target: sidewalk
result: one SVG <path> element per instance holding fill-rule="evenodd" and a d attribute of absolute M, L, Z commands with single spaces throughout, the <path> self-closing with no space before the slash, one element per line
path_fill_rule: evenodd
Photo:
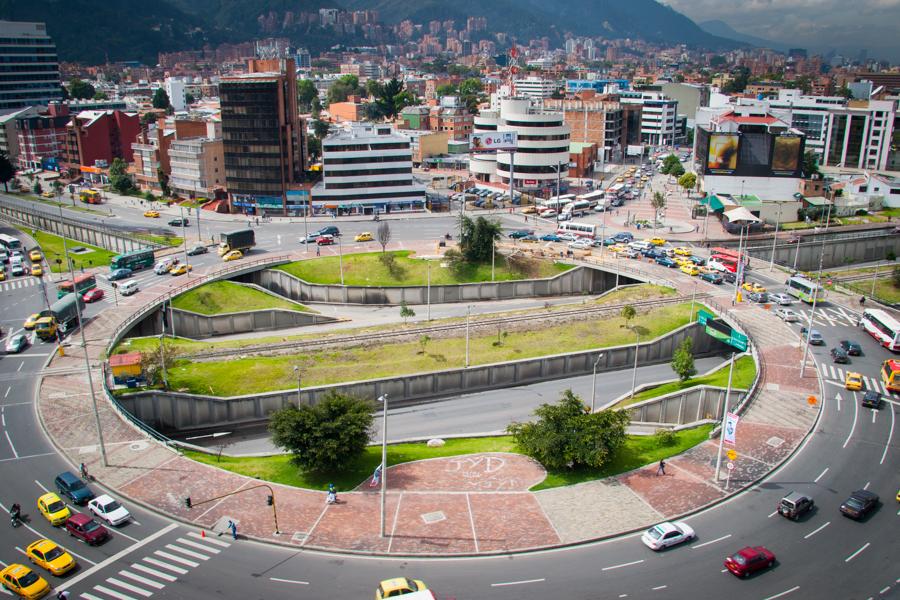
<path fill-rule="evenodd" d="M 739 305 L 726 311 L 739 321 L 757 345 L 760 363 L 759 391 L 739 425 L 734 467 L 728 480 L 713 481 L 717 440 L 708 441 L 667 462 L 666 475 L 657 477 L 655 464 L 605 480 L 537 492 L 526 491 L 545 476 L 542 467 L 524 456 L 494 453 L 422 461 L 389 468 L 386 537 L 379 536 L 380 511 L 378 490 L 365 481 L 356 491 L 339 494 L 340 504 L 325 505 L 325 493 L 274 485 L 281 533 L 276 536 L 272 515 L 265 506 L 267 491 L 264 487 L 191 510 L 184 508 L 184 496 L 190 496 L 195 503 L 217 495 L 258 485 L 260 481 L 196 463 L 154 440 L 124 418 L 100 393 L 98 401 L 109 466 L 101 467 L 86 373 L 45 376 L 39 389 L 38 414 L 51 440 L 76 465 L 82 461 L 112 494 L 207 529 L 224 514 L 238 518 L 241 535 L 313 549 L 415 556 L 502 553 L 581 542 L 619 534 L 700 509 L 759 479 L 787 458 L 807 435 L 816 420 L 821 403 L 811 407 L 806 397 L 820 394 L 817 368 L 808 369 L 806 377 L 799 377 L 800 347 L 788 327 L 757 307 Z M 129 311 L 107 310 L 88 325 L 88 348 L 95 389 L 101 390 L 99 365 L 110 336 Z M 64 357 L 54 357 L 51 367 L 77 369 L 83 365 L 83 348 L 69 347 Z M 664 279 L 668 270 L 642 261 L 636 265 L 656 279 Z M 692 292 L 692 280 L 679 277 L 676 283 L 682 293 Z M 724 290 L 716 299 L 725 308 L 730 301 Z"/>

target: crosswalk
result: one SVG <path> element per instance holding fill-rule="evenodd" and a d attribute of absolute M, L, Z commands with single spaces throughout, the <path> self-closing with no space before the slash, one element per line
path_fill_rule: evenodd
<path fill-rule="evenodd" d="M 7 279 L 6 281 L 0 282 L 0 292 L 10 291 L 16 289 L 21 289 L 38 285 L 40 282 L 39 278 L 31 276 L 22 276 L 24 277 L 19 277 Z"/>
<path fill-rule="evenodd" d="M 157 593 L 164 594 L 165 586 L 173 584 L 199 566 L 231 546 L 231 543 L 212 537 L 205 537 L 195 532 L 189 532 L 184 536 L 179 538 L 138 561 L 108 577 L 101 583 L 95 584 L 90 591 L 80 593 L 79 597 L 85 600 L 139 600 L 150 597 Z"/>
<path fill-rule="evenodd" d="M 847 371 L 839 367 L 835 367 L 833 364 L 819 363 L 819 370 L 823 378 L 837 382 L 842 386 L 846 380 Z M 863 390 L 871 390 L 880 392 L 888 397 L 892 395 L 881 380 L 875 377 L 870 377 L 863 375 L 862 378 L 864 385 Z"/>
<path fill-rule="evenodd" d="M 826 307 L 818 306 L 815 311 L 814 324 L 822 327 L 835 326 L 848 326 L 852 327 L 856 326 L 859 318 L 856 314 L 841 306 L 828 306 Z M 811 320 L 811 315 L 812 311 L 811 307 L 800 306 L 796 303 L 791 308 L 801 316 L 802 321 L 809 324 Z"/>

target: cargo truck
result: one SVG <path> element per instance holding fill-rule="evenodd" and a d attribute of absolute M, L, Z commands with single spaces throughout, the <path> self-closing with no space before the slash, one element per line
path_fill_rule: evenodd
<path fill-rule="evenodd" d="M 218 249 L 218 254 L 222 256 L 233 250 L 239 250 L 246 254 L 247 251 L 255 245 L 255 232 L 251 229 L 244 229 L 220 234 L 220 243 Z"/>
<path fill-rule="evenodd" d="M 40 339 L 47 341 L 55 339 L 59 330 L 63 333 L 76 324 L 78 311 L 84 308 L 84 303 L 80 294 L 70 293 L 64 296 L 51 305 L 50 309 L 42 311 L 35 323 L 35 332 Z"/>

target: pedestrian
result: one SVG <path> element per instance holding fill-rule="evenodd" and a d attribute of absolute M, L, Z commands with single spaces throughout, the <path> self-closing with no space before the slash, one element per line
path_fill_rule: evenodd
<path fill-rule="evenodd" d="M 256 224 L 258 227 L 259 223 L 259 219 L 260 218 L 256 217 Z"/>
<path fill-rule="evenodd" d="M 864 305 L 866 300 L 865 296 L 861 296 L 860 301 L 860 305 Z"/>
<path fill-rule="evenodd" d="M 69 591 L 65 590 L 58 592 L 56 596 L 57 600 L 68 600 L 69 596 Z"/>
<path fill-rule="evenodd" d="M 526 215 L 524 215 L 524 219 L 527 224 L 528 221 L 528 216 Z"/>
<path fill-rule="evenodd" d="M 665 465 L 666 465 L 665 461 L 661 459 L 658 466 L 657 472 L 657 476 L 663 475 L 667 474 L 665 472 Z"/>
<path fill-rule="evenodd" d="M 320 255 L 320 248 L 317 244 L 316 249 L 316 256 L 319 257 Z"/>
<path fill-rule="evenodd" d="M 233 520 L 229 520 L 228 527 L 231 531 L 233 539 L 237 541 L 237 527 Z"/>

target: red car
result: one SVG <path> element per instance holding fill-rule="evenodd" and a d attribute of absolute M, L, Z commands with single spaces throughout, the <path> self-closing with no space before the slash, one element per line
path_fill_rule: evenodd
<path fill-rule="evenodd" d="M 334 245 L 334 237 L 331 235 L 320 235 L 316 240 L 316 244 L 320 246 L 325 245 Z"/>
<path fill-rule="evenodd" d="M 89 303 L 101 300 L 104 296 L 104 291 L 99 288 L 95 288 L 86 292 L 83 296 L 84 302 Z"/>
<path fill-rule="evenodd" d="M 101 543 L 110 537 L 109 530 L 92 518 L 84 514 L 79 513 L 75 513 L 66 520 L 65 527 L 69 534 L 91 545 L 96 545 Z"/>
<path fill-rule="evenodd" d="M 746 577 L 765 568 L 773 567 L 775 560 L 775 555 L 766 548 L 762 546 L 752 547 L 748 546 L 740 550 L 733 555 L 728 557 L 724 561 L 724 566 L 734 574 L 740 577 Z"/>

